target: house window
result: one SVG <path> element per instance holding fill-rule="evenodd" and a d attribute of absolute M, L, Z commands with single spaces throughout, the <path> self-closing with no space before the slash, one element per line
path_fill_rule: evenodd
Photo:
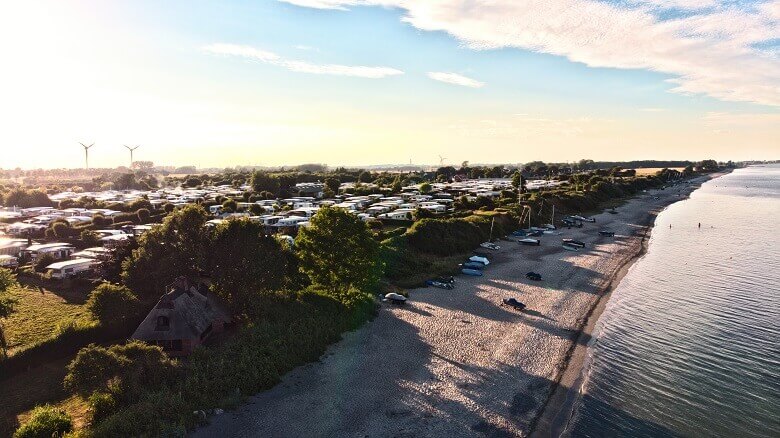
<path fill-rule="evenodd" d="M 182 351 L 182 340 L 156 340 L 158 341 L 153 341 L 153 343 L 163 348 L 164 351 Z"/>
<path fill-rule="evenodd" d="M 170 326 L 170 320 L 168 317 L 164 316 L 158 316 L 157 319 L 156 330 L 168 330 Z"/>

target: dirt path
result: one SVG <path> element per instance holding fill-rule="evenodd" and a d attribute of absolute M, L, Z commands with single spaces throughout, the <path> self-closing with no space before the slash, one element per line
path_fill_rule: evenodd
<path fill-rule="evenodd" d="M 376 319 L 359 330 L 346 334 L 343 340 L 329 349 L 320 361 L 292 370 L 275 388 L 252 397 L 242 408 L 213 418 L 211 425 L 194 432 L 195 437 L 230 436 L 295 437 L 460 436 L 528 436 L 565 370 L 575 344 L 587 345 L 588 335 L 579 336 L 587 318 L 622 267 L 638 253 L 646 226 L 652 223 L 656 211 L 692 191 L 675 188 L 641 195 L 620 208 L 618 215 L 600 214 L 595 224 L 587 224 L 581 229 L 561 230 L 563 235 L 546 235 L 540 247 L 521 246 L 514 242 L 501 242 L 502 250 L 488 254 L 493 262 L 480 278 L 460 276 L 453 291 L 430 288 L 410 290 L 411 301 L 405 308 L 384 306 Z M 559 239 L 569 237 L 584 241 L 589 247 L 579 253 L 562 250 Z M 498 305 L 504 297 L 515 297 L 529 306 L 523 314 Z M 529 270 L 543 274 L 543 282 L 528 282 L 524 276 Z M 597 235 L 602 227 L 617 232 L 615 239 Z"/>

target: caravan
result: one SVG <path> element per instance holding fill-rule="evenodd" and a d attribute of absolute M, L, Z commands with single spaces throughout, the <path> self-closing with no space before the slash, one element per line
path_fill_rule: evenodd
<path fill-rule="evenodd" d="M 74 252 L 74 248 L 71 244 L 65 243 L 51 243 L 47 244 L 38 244 L 32 245 L 21 251 L 22 257 L 29 257 L 32 262 L 45 255 L 49 255 L 56 260 L 61 260 L 67 258 Z"/>
<path fill-rule="evenodd" d="M 57 279 L 62 279 L 71 278 L 80 274 L 86 273 L 92 270 L 99 262 L 93 259 L 75 259 L 73 260 L 63 261 L 52 264 L 46 267 L 47 271 L 50 273 L 52 278 Z"/>

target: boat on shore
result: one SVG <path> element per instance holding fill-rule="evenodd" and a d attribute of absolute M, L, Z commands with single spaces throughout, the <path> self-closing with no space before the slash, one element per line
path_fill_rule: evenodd
<path fill-rule="evenodd" d="M 535 246 L 540 246 L 541 242 L 539 239 L 529 238 L 526 238 L 518 240 L 518 243 L 522 245 Z"/>
<path fill-rule="evenodd" d="M 568 245 L 580 248 L 584 248 L 586 246 L 584 242 L 577 240 L 569 238 L 565 238 L 561 240 L 564 245 Z"/>

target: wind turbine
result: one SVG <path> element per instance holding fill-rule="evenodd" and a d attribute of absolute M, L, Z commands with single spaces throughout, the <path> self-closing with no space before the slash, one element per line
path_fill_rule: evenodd
<path fill-rule="evenodd" d="M 139 145 L 134 146 L 122 145 L 130 151 L 130 168 L 132 168 L 133 160 L 133 154 L 134 150 L 135 150 L 141 146 Z"/>
<path fill-rule="evenodd" d="M 88 169 L 88 150 L 96 143 L 93 143 L 89 145 L 87 145 L 83 143 L 78 143 L 84 148 L 85 152 L 85 168 Z"/>
<path fill-rule="evenodd" d="M 444 162 L 445 159 L 446 161 L 446 157 L 441 157 L 443 156 L 439 155 L 440 161 L 440 167 L 442 167 Z"/>

